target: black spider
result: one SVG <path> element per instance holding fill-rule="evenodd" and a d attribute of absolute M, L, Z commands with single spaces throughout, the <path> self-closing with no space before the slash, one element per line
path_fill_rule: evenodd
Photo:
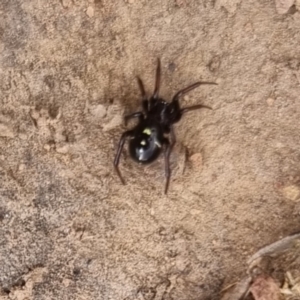
<path fill-rule="evenodd" d="M 132 158 L 139 163 L 150 163 L 156 159 L 164 147 L 165 167 L 165 174 L 166 178 L 165 193 L 166 194 L 168 190 L 171 172 L 169 165 L 169 160 L 172 149 L 176 141 L 173 125 L 174 123 L 178 122 L 183 114 L 189 111 L 204 108 L 212 109 L 212 108 L 201 104 L 184 108 L 180 108 L 179 99 L 181 96 L 203 84 L 217 84 L 212 82 L 197 82 L 177 92 L 170 103 L 159 97 L 160 80 L 161 74 L 160 59 L 158 59 L 158 63 L 156 73 L 155 87 L 153 95 L 148 99 L 145 92 L 144 86 L 141 79 L 137 78 L 142 97 L 142 102 L 143 112 L 136 112 L 129 115 L 125 116 L 125 125 L 130 118 L 138 118 L 139 122 L 133 129 L 123 133 L 120 139 L 117 152 L 115 157 L 114 164 L 115 169 L 122 183 L 125 184 L 124 180 L 121 175 L 118 167 L 121 153 L 127 137 L 130 137 L 129 146 L 129 151 Z M 165 134 L 170 134 L 170 140 L 164 136 Z"/>

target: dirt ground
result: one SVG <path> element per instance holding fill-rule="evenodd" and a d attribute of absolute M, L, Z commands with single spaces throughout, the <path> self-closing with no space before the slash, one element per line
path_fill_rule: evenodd
<path fill-rule="evenodd" d="M 0 196 L 0 300 L 38 299 L 187 300 L 219 299 L 221 289 L 239 279 L 245 271 L 245 261 L 259 248 L 284 236 L 300 230 L 300 133 L 299 128 L 300 106 L 300 12 L 294 7 L 285 15 L 278 14 L 273 0 L 219 0 L 215 1 L 179 0 L 162 1 L 130 0 L 125 1 L 94 0 L 1 0 L 0 5 Z M 182 99 L 182 106 L 201 104 L 212 106 L 213 110 L 199 110 L 185 116 L 176 126 L 177 144 L 171 157 L 173 174 L 168 196 L 163 195 L 164 177 L 163 158 L 145 168 L 132 161 L 125 150 L 120 167 L 127 184 L 123 186 L 114 172 L 112 164 L 120 136 L 125 129 L 123 115 L 140 109 L 140 95 L 135 77 L 141 75 L 150 94 L 153 89 L 157 56 L 162 60 L 162 96 L 168 100 L 180 89 L 199 80 L 218 82 L 218 86 L 201 86 Z"/>

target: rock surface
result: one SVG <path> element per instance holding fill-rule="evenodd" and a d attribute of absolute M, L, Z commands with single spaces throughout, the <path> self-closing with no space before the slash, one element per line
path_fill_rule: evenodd
<path fill-rule="evenodd" d="M 1 0 L 0 5 L 0 125 L 0 252 L 0 299 L 95 299 L 132 300 L 136 299 L 169 300 L 218 299 L 220 290 L 244 273 L 243 263 L 251 253 L 285 234 L 299 230 L 298 183 L 294 180 L 300 173 L 300 103 L 299 12 L 279 16 L 273 1 L 159 1 L 39 0 Z M 147 91 L 153 91 L 156 57 L 162 58 L 162 76 L 161 95 L 168 100 L 180 89 L 198 80 L 218 82 L 217 86 L 203 85 L 181 100 L 183 107 L 202 103 L 214 109 L 187 113 L 175 127 L 178 145 L 171 159 L 174 175 L 167 198 L 163 193 L 164 177 L 163 157 L 151 166 L 143 167 L 131 161 L 126 150 L 121 159 L 120 169 L 127 184 L 121 185 L 112 165 L 118 141 L 125 127 L 121 121 L 124 114 L 140 110 L 140 95 L 135 76 L 141 75 Z M 194 154 L 201 154 L 201 162 L 193 167 L 188 158 Z"/>

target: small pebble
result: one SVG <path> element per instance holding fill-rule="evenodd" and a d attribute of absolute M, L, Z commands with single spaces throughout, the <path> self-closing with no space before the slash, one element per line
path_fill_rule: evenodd
<path fill-rule="evenodd" d="M 282 191 L 285 198 L 289 200 L 296 201 L 298 199 L 299 199 L 300 192 L 300 188 L 298 186 L 294 185 L 292 185 L 284 187 Z"/>
<path fill-rule="evenodd" d="M 44 145 L 44 149 L 48 151 L 50 151 L 51 148 L 50 143 L 49 145 L 48 143 Z"/>
<path fill-rule="evenodd" d="M 62 6 L 65 8 L 67 8 L 71 6 L 71 0 L 62 0 Z"/>
<path fill-rule="evenodd" d="M 101 104 L 94 106 L 90 109 L 91 114 L 98 118 L 100 118 L 100 119 L 105 117 L 107 113 L 107 110 L 105 106 Z"/>
<path fill-rule="evenodd" d="M 23 171 L 25 168 L 26 167 L 25 164 L 20 164 L 18 169 L 20 170 L 18 171 Z"/>
<path fill-rule="evenodd" d="M 70 279 L 64 278 L 62 282 L 65 287 L 68 287 L 70 285 L 71 281 Z"/>
<path fill-rule="evenodd" d="M 91 6 L 89 6 L 86 11 L 86 14 L 89 15 L 87 16 L 91 18 L 94 17 L 94 8 Z"/>
<path fill-rule="evenodd" d="M 213 240 L 212 242 L 213 246 L 217 246 L 218 244 L 217 240 Z"/>
<path fill-rule="evenodd" d="M 215 83 L 220 84 L 222 83 L 222 79 L 221 78 L 217 78 L 215 81 Z"/>
<path fill-rule="evenodd" d="M 65 154 L 69 152 L 69 145 L 65 144 L 67 145 L 64 145 L 60 147 L 58 147 L 56 148 L 56 152 L 61 154 Z"/>

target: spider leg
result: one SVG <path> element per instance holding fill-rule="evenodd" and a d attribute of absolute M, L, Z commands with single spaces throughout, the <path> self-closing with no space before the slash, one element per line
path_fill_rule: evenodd
<path fill-rule="evenodd" d="M 180 97 L 194 89 L 203 84 L 217 85 L 216 83 L 210 82 L 197 82 L 177 92 L 174 96 L 172 100 L 172 102 L 178 102 L 178 101 Z"/>
<path fill-rule="evenodd" d="M 173 127 L 171 125 L 170 129 L 171 143 L 166 137 L 164 140 L 165 148 L 164 152 L 165 164 L 165 172 L 166 180 L 165 189 L 164 193 L 167 194 L 167 193 L 169 186 L 171 176 L 170 163 L 170 155 L 174 145 L 175 145 L 176 141 L 176 138 Z"/>
<path fill-rule="evenodd" d="M 158 57 L 157 62 L 156 76 L 155 83 L 155 87 L 154 92 L 152 98 L 154 99 L 158 99 L 159 95 L 160 86 L 161 72 L 161 63 L 159 58 Z"/>
<path fill-rule="evenodd" d="M 140 121 L 144 120 L 144 116 L 142 112 L 136 112 L 125 116 L 124 119 L 125 121 L 125 125 L 127 125 L 128 120 L 132 119 L 133 118 L 139 118 L 139 122 Z"/>
<path fill-rule="evenodd" d="M 148 101 L 144 87 L 142 80 L 141 81 L 140 77 L 137 77 L 137 79 L 138 83 L 142 98 L 142 105 L 143 109 L 147 114 L 148 110 Z"/>
<path fill-rule="evenodd" d="M 161 65 L 159 57 L 157 60 L 157 66 L 155 80 L 155 86 L 153 94 L 150 99 L 150 101 L 149 110 L 150 110 L 154 107 L 156 103 L 159 98 L 160 83 L 161 73 Z"/>
<path fill-rule="evenodd" d="M 126 138 L 133 135 L 133 131 L 131 130 L 123 133 L 119 141 L 118 148 L 114 161 L 114 167 L 116 172 L 120 179 L 123 185 L 125 182 L 120 172 L 118 167 L 121 153 L 123 149 L 124 144 L 126 140 Z"/>
<path fill-rule="evenodd" d="M 203 108 L 206 108 L 212 110 L 212 108 L 208 106 L 204 105 L 193 105 L 195 106 L 186 107 L 181 109 L 180 112 L 182 114 L 186 113 L 187 112 Z"/>

